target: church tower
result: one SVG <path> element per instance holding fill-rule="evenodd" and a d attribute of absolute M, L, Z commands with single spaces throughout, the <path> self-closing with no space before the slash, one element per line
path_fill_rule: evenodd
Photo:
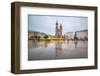
<path fill-rule="evenodd" d="M 60 37 L 62 37 L 62 25 L 60 23 Z"/>
<path fill-rule="evenodd" d="M 60 23 L 60 27 L 58 22 L 57 20 L 55 30 L 55 37 L 58 38 L 62 38 L 62 25 Z"/>
<path fill-rule="evenodd" d="M 57 36 L 58 28 L 58 20 L 56 23 L 55 34 L 55 36 Z"/>

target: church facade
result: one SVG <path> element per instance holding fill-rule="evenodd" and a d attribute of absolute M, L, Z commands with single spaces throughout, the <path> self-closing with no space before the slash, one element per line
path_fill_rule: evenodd
<path fill-rule="evenodd" d="M 58 38 L 62 38 L 62 25 L 57 22 L 59 21 L 56 22 L 55 33 L 55 37 Z"/>

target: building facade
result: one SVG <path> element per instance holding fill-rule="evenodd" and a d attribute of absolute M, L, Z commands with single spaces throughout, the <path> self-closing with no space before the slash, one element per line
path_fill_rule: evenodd
<path fill-rule="evenodd" d="M 79 30 L 81 31 L 71 32 L 66 32 L 65 35 L 65 39 L 70 40 L 75 40 L 73 39 L 82 40 L 88 40 L 88 30 Z"/>
<path fill-rule="evenodd" d="M 29 31 L 28 33 L 28 37 L 29 39 L 34 38 L 45 38 L 43 37 L 47 34 L 44 33 L 32 31 Z"/>
<path fill-rule="evenodd" d="M 83 40 L 88 40 L 88 30 L 82 30 L 80 31 L 76 31 L 76 32 L 78 39 Z"/>
<path fill-rule="evenodd" d="M 59 27 L 59 23 L 57 22 L 56 22 L 55 33 L 55 37 L 58 38 L 62 38 L 62 26 L 61 23 Z"/>
<path fill-rule="evenodd" d="M 66 32 L 65 35 L 65 39 L 70 40 L 74 38 L 74 33 L 72 32 Z"/>

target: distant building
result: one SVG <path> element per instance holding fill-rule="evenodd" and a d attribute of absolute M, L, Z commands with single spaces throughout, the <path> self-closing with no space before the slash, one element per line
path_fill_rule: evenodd
<path fill-rule="evenodd" d="M 83 40 L 88 40 L 88 30 L 82 30 L 80 31 L 76 31 L 76 32 L 78 39 Z"/>
<path fill-rule="evenodd" d="M 46 34 L 41 32 L 31 31 L 28 32 L 28 37 L 29 39 L 34 38 L 43 38 L 47 35 L 49 39 L 50 38 L 55 38 L 55 36 L 54 35 Z"/>
<path fill-rule="evenodd" d="M 56 22 L 55 33 L 55 37 L 58 38 L 62 38 L 62 26 L 61 23 L 59 27 L 59 23 L 57 22 Z"/>
<path fill-rule="evenodd" d="M 72 40 L 74 36 L 73 32 L 66 32 L 65 35 L 65 39 L 70 40 L 71 38 Z"/>
<path fill-rule="evenodd" d="M 74 39 L 83 40 L 88 40 L 88 30 L 79 30 L 81 31 L 71 32 L 66 32 L 65 35 L 65 39 L 70 40 Z"/>
<path fill-rule="evenodd" d="M 28 32 L 28 36 L 29 40 L 31 38 L 45 38 L 43 37 L 47 34 L 44 33 L 32 31 L 30 31 Z"/>

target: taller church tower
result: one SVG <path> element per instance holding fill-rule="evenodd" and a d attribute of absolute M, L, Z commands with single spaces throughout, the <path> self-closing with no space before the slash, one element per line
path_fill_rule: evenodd
<path fill-rule="evenodd" d="M 62 38 L 62 25 L 60 23 L 60 27 L 58 22 L 57 20 L 55 30 L 55 37 L 58 38 Z"/>

